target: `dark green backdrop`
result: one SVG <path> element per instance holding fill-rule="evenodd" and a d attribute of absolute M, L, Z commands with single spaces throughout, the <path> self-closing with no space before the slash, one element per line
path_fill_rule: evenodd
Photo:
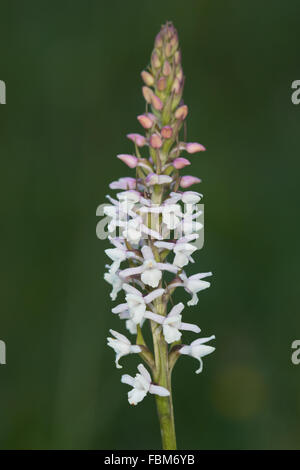
<path fill-rule="evenodd" d="M 0 0 L 0 78 L 7 84 L 7 105 L 0 105 L 1 193 L 1 298 L 0 338 L 7 342 L 7 365 L 0 367 L 0 448 L 85 448 L 120 449 L 159 448 L 160 442 L 154 400 L 150 397 L 137 407 L 129 407 L 126 395 L 128 387 L 120 384 L 120 371 L 115 369 L 113 352 L 105 345 L 108 328 L 121 329 L 119 321 L 111 316 L 110 288 L 103 280 L 106 242 L 99 241 L 95 234 L 97 205 L 103 202 L 111 180 L 130 173 L 114 155 L 132 151 L 125 135 L 140 129 L 135 117 L 144 110 L 139 73 L 148 62 L 155 35 L 164 21 L 172 19 L 179 32 L 186 78 L 185 101 L 189 106 L 188 139 L 202 142 L 209 151 L 193 158 L 193 173 L 204 179 L 201 188 L 205 195 L 205 247 L 197 255 L 197 270 L 214 272 L 212 288 L 202 293 L 198 307 L 190 310 L 187 321 L 199 323 L 204 335 L 217 334 L 216 353 L 205 360 L 203 375 L 195 376 L 196 361 L 183 357 L 174 371 L 174 398 L 179 447 L 187 449 L 300 448 L 300 366 L 291 365 L 291 342 L 300 337 L 299 298 L 299 136 L 300 108 L 291 103 L 291 82 L 300 78 L 299 53 L 299 1 L 218 0 L 174 1 L 12 1 Z M 123 359 L 124 371 L 134 373 L 137 358 Z"/>

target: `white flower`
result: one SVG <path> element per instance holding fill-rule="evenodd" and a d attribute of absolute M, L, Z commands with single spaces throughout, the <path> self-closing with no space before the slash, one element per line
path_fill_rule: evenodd
<path fill-rule="evenodd" d="M 131 219 L 125 224 L 125 229 L 123 230 L 122 235 L 128 242 L 136 245 L 140 242 L 142 235 L 142 222 L 140 217 L 136 217 Z"/>
<path fill-rule="evenodd" d="M 126 246 L 120 241 L 116 238 L 109 237 L 110 242 L 115 245 L 115 248 L 106 249 L 105 252 L 109 258 L 113 261 L 113 263 L 110 267 L 110 273 L 114 274 L 119 268 L 121 263 L 122 262 L 126 260 L 126 259 L 133 258 L 141 260 L 141 258 L 137 257 L 134 252 L 127 250 Z"/>
<path fill-rule="evenodd" d="M 141 195 L 138 191 L 134 190 L 126 190 L 128 191 L 123 191 L 119 193 L 117 193 L 117 198 L 118 198 L 120 202 L 120 206 L 123 211 L 127 213 L 131 211 L 134 207 L 136 203 L 140 202 Z"/>
<path fill-rule="evenodd" d="M 136 214 L 134 211 L 136 204 L 142 201 L 144 205 L 148 204 L 147 200 L 136 190 L 127 190 L 129 191 L 124 191 L 117 194 L 118 201 L 107 194 L 106 198 L 112 203 L 104 207 L 104 214 L 111 218 L 108 227 L 109 232 L 114 232 L 118 226 L 121 227 L 126 227 L 127 222 L 129 217 L 135 218 Z"/>
<path fill-rule="evenodd" d="M 167 225 L 169 229 L 175 229 L 180 230 L 181 235 L 189 235 L 200 230 L 204 226 L 200 222 L 195 221 L 202 213 L 202 211 L 196 211 L 197 207 L 196 204 L 200 201 L 202 194 L 192 191 L 188 191 L 181 193 L 176 193 L 172 192 L 169 197 L 164 203 L 164 207 L 166 208 L 165 215 L 165 220 L 163 220 Z M 170 209 L 170 214 L 168 217 L 168 207 L 173 208 L 177 207 L 172 215 L 172 209 Z M 181 201 L 184 205 L 184 212 L 182 212 L 180 205 L 177 203 Z"/>
<path fill-rule="evenodd" d="M 200 368 L 196 370 L 197 375 L 198 374 L 202 371 L 203 367 L 203 363 L 202 358 L 203 357 L 215 351 L 215 347 L 203 344 L 210 340 L 215 339 L 215 335 L 211 336 L 206 338 L 201 338 L 194 341 L 189 345 L 185 345 L 179 350 L 180 354 L 187 355 L 188 355 L 195 358 L 195 359 L 199 360 L 200 364 Z"/>
<path fill-rule="evenodd" d="M 145 199 L 143 195 L 138 191 L 134 190 L 129 190 L 127 191 L 123 191 L 119 193 L 117 193 L 117 198 L 119 199 L 121 208 L 128 213 L 130 213 L 134 208 L 137 203 L 140 203 L 146 206 L 151 205 L 151 200 L 147 199 Z"/>
<path fill-rule="evenodd" d="M 174 248 L 175 257 L 173 261 L 173 264 L 181 268 L 185 266 L 190 262 L 194 262 L 193 258 L 191 257 L 192 253 L 197 250 L 197 248 L 189 243 L 182 242 L 182 243 L 177 242 Z"/>
<path fill-rule="evenodd" d="M 115 231 L 117 227 L 117 226 L 121 226 L 127 219 L 127 214 L 121 211 L 120 210 L 117 206 L 113 205 L 106 205 L 103 210 L 104 214 L 108 216 L 110 219 L 108 226 L 108 231 L 111 233 Z M 117 201 L 115 201 L 116 203 L 117 205 Z"/>
<path fill-rule="evenodd" d="M 121 279 L 119 275 L 118 276 L 118 271 L 114 273 L 109 272 L 104 274 L 104 278 L 108 283 L 112 285 L 112 291 L 110 294 L 111 299 L 114 300 L 116 299 L 118 293 L 122 290 L 122 286 L 125 281 L 125 279 Z"/>
<path fill-rule="evenodd" d="M 159 241 L 154 243 L 155 247 L 171 250 L 175 253 L 175 257 L 173 261 L 173 264 L 181 268 L 188 264 L 190 262 L 195 263 L 191 255 L 191 254 L 198 249 L 189 242 L 195 240 L 200 236 L 197 234 L 192 234 L 181 238 L 175 242 L 161 242 Z"/>
<path fill-rule="evenodd" d="M 178 225 L 181 221 L 182 213 L 180 205 L 176 204 L 167 204 L 162 207 L 162 220 L 169 230 L 174 230 Z"/>
<path fill-rule="evenodd" d="M 137 325 L 134 321 L 129 318 L 129 319 L 126 320 L 125 325 L 127 329 L 132 335 L 136 335 L 137 333 Z M 142 326 L 142 321 L 140 325 Z"/>
<path fill-rule="evenodd" d="M 170 288 L 179 287 L 184 287 L 185 290 L 192 295 L 192 299 L 186 304 L 189 306 L 193 306 L 197 304 L 199 299 L 198 298 L 197 293 L 205 289 L 210 287 L 210 282 L 201 280 L 204 278 L 213 274 L 210 272 L 204 273 L 200 273 L 193 275 L 189 277 L 183 271 L 179 276 L 182 282 L 174 282 L 169 285 Z"/>
<path fill-rule="evenodd" d="M 186 211 L 183 215 L 183 217 L 180 224 L 180 231 L 183 235 L 187 236 L 191 234 L 199 231 L 203 228 L 203 224 L 194 220 L 196 219 L 202 214 L 201 210 L 193 214 L 194 210 L 192 206 L 187 206 L 187 210 Z"/>
<path fill-rule="evenodd" d="M 166 270 L 175 273 L 178 271 L 178 268 L 168 263 L 159 263 L 155 261 L 154 256 L 150 247 L 145 245 L 141 250 L 143 255 L 144 261 L 142 265 L 138 267 L 125 269 L 119 273 L 123 277 L 133 276 L 134 275 L 141 274 L 141 279 L 144 284 L 149 285 L 154 288 L 158 286 L 160 281 L 162 277 L 162 270 Z"/>
<path fill-rule="evenodd" d="M 170 392 L 166 388 L 152 384 L 151 381 L 151 377 L 149 373 L 143 365 L 144 364 L 139 364 L 138 369 L 139 373 L 137 373 L 135 377 L 133 377 L 127 374 L 122 375 L 121 382 L 129 385 L 133 387 L 128 393 L 128 400 L 131 405 L 136 405 L 143 400 L 147 393 L 155 394 L 161 396 L 169 396 Z"/>
<path fill-rule="evenodd" d="M 123 287 L 126 293 L 125 300 L 126 298 L 126 303 L 119 305 L 112 309 L 112 313 L 119 314 L 126 311 L 129 311 L 130 320 L 132 320 L 135 325 L 140 324 L 144 317 L 146 310 L 146 305 L 150 303 L 155 299 L 159 297 L 164 294 L 164 289 L 157 289 L 153 291 L 149 294 L 145 296 L 137 289 L 130 285 L 125 283 Z M 129 328 L 134 328 L 131 324 Z"/>
<path fill-rule="evenodd" d="M 180 314 L 184 308 L 184 303 L 179 303 L 173 307 L 169 314 L 165 317 L 161 315 L 156 314 L 152 312 L 146 312 L 145 317 L 153 320 L 158 323 L 162 324 L 164 337 L 167 343 L 170 344 L 176 341 L 180 340 L 182 333 L 178 330 L 183 330 L 192 331 L 198 333 L 201 331 L 199 327 L 193 324 L 185 323 L 181 321 L 182 317 Z"/>
<path fill-rule="evenodd" d="M 136 345 L 132 345 L 128 339 L 123 335 L 111 329 L 109 331 L 115 338 L 108 337 L 107 339 L 107 343 L 116 353 L 116 357 L 115 361 L 117 369 L 118 368 L 122 368 L 122 367 L 119 363 L 120 358 L 126 355 L 133 353 L 138 353 L 142 352 L 140 346 Z"/>
<path fill-rule="evenodd" d="M 181 193 L 179 192 L 174 192 L 170 193 L 170 198 L 165 201 L 165 203 L 169 203 L 168 204 L 176 202 L 181 201 L 185 204 L 197 204 L 203 196 L 202 194 L 194 191 L 186 191 Z"/>

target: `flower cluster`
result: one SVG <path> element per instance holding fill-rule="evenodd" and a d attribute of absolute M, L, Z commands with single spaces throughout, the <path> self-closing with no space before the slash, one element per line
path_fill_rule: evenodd
<path fill-rule="evenodd" d="M 146 104 L 146 112 L 137 118 L 144 131 L 144 135 L 133 133 L 126 135 L 134 144 L 134 153 L 116 155 L 128 167 L 135 170 L 135 175 L 121 178 L 111 183 L 110 188 L 118 191 L 115 197 L 107 196 L 109 201 L 103 212 L 111 219 L 108 228 L 110 241 L 113 247 L 105 250 L 111 261 L 104 279 L 112 286 L 111 299 L 115 300 L 121 291 L 124 295 L 124 301 L 113 308 L 112 312 L 124 321 L 129 334 L 136 335 L 135 345 L 127 337 L 110 329 L 112 337 L 108 337 L 108 345 L 116 352 L 116 368 L 122 367 L 119 363 L 120 358 L 128 354 L 139 354 L 152 371 L 153 379 L 141 363 L 138 367 L 138 373 L 134 378 L 126 374 L 121 377 L 121 382 L 130 385 L 132 389 L 128 394 L 129 403 L 136 405 L 149 393 L 164 397 L 170 396 L 170 384 L 165 377 L 169 377 L 173 366 L 180 355 L 189 355 L 201 362 L 196 374 L 202 371 L 202 358 L 214 351 L 215 347 L 205 344 L 215 336 L 197 339 L 189 345 L 181 344 L 182 332 L 186 330 L 198 334 L 201 330 L 196 324 L 182 322 L 183 302 L 169 308 L 175 288 L 183 287 L 190 297 L 186 305 L 195 306 L 198 302 L 198 293 L 211 285 L 205 278 L 213 274 L 208 272 L 188 276 L 184 269 L 190 263 L 194 263 L 193 255 L 197 249 L 195 242 L 203 225 L 197 219 L 201 212 L 196 208 L 203 195 L 195 191 L 183 190 L 200 181 L 196 176 L 181 175 L 180 170 L 192 163 L 183 154 L 193 155 L 206 149 L 201 143 L 180 141 L 180 134 L 188 114 L 188 107 L 181 101 L 184 82 L 177 32 L 171 23 L 166 23 L 156 38 L 149 68 L 141 73 L 144 84 L 142 91 Z M 146 344 L 142 333 L 146 322 L 150 323 L 154 346 L 154 353 Z"/>

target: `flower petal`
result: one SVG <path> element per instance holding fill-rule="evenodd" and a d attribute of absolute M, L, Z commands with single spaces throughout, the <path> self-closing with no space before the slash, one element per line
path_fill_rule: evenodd
<path fill-rule="evenodd" d="M 165 388 L 164 387 L 152 384 L 151 384 L 149 389 L 149 393 L 154 394 L 161 396 L 169 396 L 170 394 L 170 392 Z"/>
<path fill-rule="evenodd" d="M 127 384 L 131 386 L 134 386 L 134 378 L 131 376 L 127 374 L 123 374 L 125 375 L 122 375 L 121 379 L 121 383 Z"/>
<path fill-rule="evenodd" d="M 141 266 L 133 268 L 128 268 L 124 270 L 120 271 L 119 275 L 123 278 L 125 278 L 129 276 L 134 276 L 132 275 L 141 274 L 139 273 L 143 272 L 143 267 Z"/>
<path fill-rule="evenodd" d="M 201 329 L 196 325 L 194 324 L 186 323 L 182 322 L 179 329 L 187 331 L 192 331 L 196 333 L 200 333 Z"/>
<path fill-rule="evenodd" d="M 144 246 L 143 246 L 141 250 L 144 258 L 146 260 L 154 259 L 154 256 L 150 247 L 146 245 Z"/>
<path fill-rule="evenodd" d="M 117 332 L 117 331 L 110 329 L 109 331 L 114 337 L 120 341 L 122 341 L 127 344 L 131 344 L 127 337 L 122 334 Z"/>
<path fill-rule="evenodd" d="M 146 381 L 150 383 L 151 381 L 151 377 L 149 373 L 146 368 L 145 368 L 143 364 L 139 364 L 137 368 L 140 373 L 146 380 Z"/>
<path fill-rule="evenodd" d="M 149 319 L 155 321 L 156 323 L 163 324 L 165 317 L 161 315 L 154 313 L 150 311 L 146 311 L 144 315 L 144 317 Z"/>
<path fill-rule="evenodd" d="M 144 297 L 144 299 L 145 303 L 149 303 L 153 301 L 155 299 L 163 295 L 164 293 L 164 289 L 155 289 L 155 290 L 151 292 L 151 293 Z"/>
<path fill-rule="evenodd" d="M 118 305 L 112 309 L 112 313 L 117 314 L 118 314 L 127 310 L 128 310 L 128 306 L 127 303 L 123 303 Z"/>
<path fill-rule="evenodd" d="M 181 302 L 177 304 L 171 309 L 171 310 L 168 315 L 168 317 L 170 317 L 180 314 L 184 308 L 184 304 Z"/>

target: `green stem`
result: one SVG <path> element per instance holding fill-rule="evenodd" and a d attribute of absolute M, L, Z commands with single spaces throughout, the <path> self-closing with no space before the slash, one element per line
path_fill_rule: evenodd
<path fill-rule="evenodd" d="M 159 346 L 159 355 L 160 369 L 157 377 L 155 377 L 157 383 L 170 391 L 170 395 L 167 397 L 156 396 L 156 402 L 158 415 L 159 419 L 162 442 L 162 448 L 165 450 L 176 450 L 176 439 L 173 407 L 171 383 L 171 373 L 169 373 L 168 358 L 168 346 L 163 337 L 161 330 L 157 339 Z"/>
<path fill-rule="evenodd" d="M 170 395 L 167 397 L 156 396 L 156 402 L 162 441 L 162 448 L 165 450 L 176 450 L 176 439 L 172 396 L 171 379 L 171 369 L 169 366 L 169 358 L 168 345 L 164 338 L 161 326 L 151 321 L 152 335 L 153 335 L 154 353 L 155 365 L 154 382 L 170 391 Z M 156 312 L 161 315 L 166 316 L 166 304 L 160 298 L 155 301 Z"/>
<path fill-rule="evenodd" d="M 151 326 L 153 339 L 155 368 L 154 373 L 154 379 L 155 383 L 167 389 L 171 394 L 167 397 L 156 396 L 156 402 L 160 426 L 162 442 L 162 448 L 165 450 L 176 450 L 176 440 L 173 405 L 172 399 L 171 378 L 171 370 L 169 367 L 169 358 L 168 345 L 164 338 L 161 326 L 151 320 Z M 166 316 L 167 304 L 161 297 L 154 301 L 155 309 L 159 315 Z M 162 203 L 163 191 L 161 185 L 155 185 L 152 197 L 152 202 L 159 205 Z M 154 256 L 157 262 L 161 262 L 162 261 L 158 251 L 153 249 Z M 158 219 L 158 227 L 155 228 L 160 232 L 160 223 Z M 157 159 L 159 159 L 159 155 L 157 155 Z"/>

